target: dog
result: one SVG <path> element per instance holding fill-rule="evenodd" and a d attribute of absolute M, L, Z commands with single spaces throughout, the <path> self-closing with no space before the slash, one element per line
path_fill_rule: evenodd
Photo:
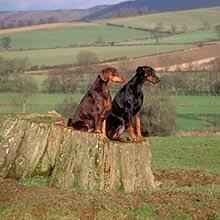
<path fill-rule="evenodd" d="M 146 81 L 150 82 L 154 84 L 161 82 L 158 77 L 157 77 L 153 68 L 149 66 L 139 66 L 136 71 L 135 75 L 128 83 L 124 85 L 121 89 L 116 95 L 112 103 L 112 107 L 111 111 L 106 120 L 106 134 L 109 139 L 121 141 L 123 142 L 128 140 L 120 135 L 126 130 L 128 130 L 132 141 L 142 141 L 143 139 L 141 131 L 140 112 L 141 108 L 143 104 L 144 96 L 142 89 L 142 87 Z M 134 122 L 135 126 L 132 126 Z"/>
<path fill-rule="evenodd" d="M 124 78 L 115 68 L 111 67 L 105 67 L 100 73 L 95 81 L 81 101 L 71 119 L 68 120 L 67 126 L 70 126 L 78 130 L 89 132 L 101 133 L 106 138 L 106 119 L 111 110 L 112 100 L 109 90 L 109 86 L 110 86 L 112 82 L 119 83 L 124 83 Z"/>

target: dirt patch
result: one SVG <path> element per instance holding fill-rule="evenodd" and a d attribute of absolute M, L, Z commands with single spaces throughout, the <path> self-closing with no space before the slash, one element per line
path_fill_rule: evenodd
<path fill-rule="evenodd" d="M 186 186 L 190 188 L 190 186 L 204 186 L 212 184 L 216 184 L 220 185 L 220 180 L 218 175 L 204 173 L 199 170 L 167 170 L 157 169 L 155 172 L 155 179 L 162 182 L 166 180 L 174 181 L 176 188 L 163 188 L 163 183 L 160 189 L 150 192 L 136 192 L 127 194 L 120 192 L 103 193 L 87 192 L 78 191 L 36 186 L 29 187 L 22 185 L 15 180 L 0 178 L 0 207 L 10 207 L 13 203 L 13 207 L 8 215 L 3 214 L 9 219 L 22 219 L 23 214 L 27 212 L 32 219 L 46 219 L 45 216 L 57 219 L 93 219 L 103 213 L 108 213 L 103 217 L 109 216 L 109 219 L 122 219 L 122 214 L 128 217 L 123 217 L 123 219 L 134 219 L 136 210 L 140 210 L 144 205 L 153 207 L 154 211 L 153 216 L 159 219 L 165 219 L 169 218 L 176 219 L 176 216 L 189 216 L 196 220 L 207 220 L 212 218 L 216 213 L 220 213 L 220 197 L 219 193 L 215 194 L 203 192 L 178 191 L 179 187 Z"/>
<path fill-rule="evenodd" d="M 154 176 L 156 181 L 160 181 L 163 185 L 163 182 L 167 181 L 172 181 L 175 183 L 175 187 L 182 187 L 186 186 L 189 187 L 197 185 L 203 186 L 207 185 L 216 184 L 220 184 L 220 176 L 216 175 L 217 174 L 205 173 L 200 170 L 193 170 L 173 169 L 169 170 L 161 169 L 156 169 L 154 172 Z"/>

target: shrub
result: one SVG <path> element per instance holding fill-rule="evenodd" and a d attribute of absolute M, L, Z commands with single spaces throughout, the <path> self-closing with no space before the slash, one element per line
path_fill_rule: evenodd
<path fill-rule="evenodd" d="M 155 94 L 153 95 L 148 95 L 145 99 L 145 103 L 143 107 L 141 112 L 142 130 L 143 134 L 147 136 L 165 136 L 169 135 L 176 130 L 176 113 L 174 107 L 171 103 L 171 101 L 168 95 L 150 91 L 151 92 L 145 93 L 148 94 Z"/>
<path fill-rule="evenodd" d="M 55 107 L 55 110 L 63 116 L 63 117 L 70 118 L 75 111 L 77 107 L 77 103 L 70 98 L 66 98 L 62 103 L 58 103 Z"/>
<path fill-rule="evenodd" d="M 44 80 L 43 84 L 44 92 L 53 93 L 67 93 L 76 91 L 77 85 L 75 78 L 72 73 L 67 72 L 63 73 L 64 74 L 58 73 L 61 75 L 56 75 L 55 71 L 54 73 L 49 74 L 48 77 Z"/>
<path fill-rule="evenodd" d="M 77 64 L 80 65 L 87 65 L 94 64 L 99 62 L 99 58 L 98 58 L 97 54 L 91 51 L 85 50 L 80 51 L 77 55 Z"/>

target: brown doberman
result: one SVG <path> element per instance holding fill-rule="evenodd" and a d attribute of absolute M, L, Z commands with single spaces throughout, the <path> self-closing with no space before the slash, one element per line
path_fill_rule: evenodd
<path fill-rule="evenodd" d="M 115 68 L 111 67 L 107 67 L 102 70 L 95 81 L 81 101 L 74 114 L 71 120 L 69 118 L 68 125 L 78 130 L 92 132 L 102 133 L 103 137 L 106 137 L 106 119 L 111 109 L 112 103 L 112 99 L 109 91 L 109 87 L 112 82 L 123 83 L 124 79 Z"/>

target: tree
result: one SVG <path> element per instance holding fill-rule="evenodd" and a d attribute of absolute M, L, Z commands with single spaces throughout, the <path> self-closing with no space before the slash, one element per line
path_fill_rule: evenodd
<path fill-rule="evenodd" d="M 182 27 L 182 32 L 185 33 L 188 31 L 188 28 L 186 24 L 183 24 Z"/>
<path fill-rule="evenodd" d="M 77 87 L 77 82 L 74 77 L 72 72 L 63 70 L 64 71 L 57 70 L 50 72 L 50 73 L 43 83 L 43 90 L 44 92 L 53 93 L 68 93 L 75 92 Z"/>
<path fill-rule="evenodd" d="M 7 76 L 7 77 L 11 74 L 23 73 L 28 67 L 28 59 L 24 58 L 20 59 L 16 58 L 17 59 L 6 59 L 2 57 L 0 57 L 0 72 L 1 76 Z"/>
<path fill-rule="evenodd" d="M 78 53 L 76 59 L 77 57 L 77 64 L 80 65 L 87 65 L 94 64 L 99 62 L 99 59 L 96 53 L 91 51 L 85 50 L 83 50 Z"/>
<path fill-rule="evenodd" d="M 43 90 L 44 92 L 53 93 L 57 93 L 61 92 L 61 90 L 62 86 L 60 81 L 60 77 L 56 75 L 48 75 L 47 79 L 44 80 L 43 85 Z"/>
<path fill-rule="evenodd" d="M 171 24 L 171 30 L 172 34 L 176 34 L 177 32 L 177 26 L 173 24 Z"/>
<path fill-rule="evenodd" d="M 219 40 L 220 38 L 220 25 L 216 25 L 218 26 L 215 26 L 215 29 L 217 33 Z"/>
<path fill-rule="evenodd" d="M 20 93 L 21 94 L 22 102 L 22 113 L 26 113 L 26 104 L 27 98 L 35 93 L 38 89 L 37 85 L 33 78 L 30 76 L 28 76 L 23 74 L 21 75 L 16 75 L 15 79 L 14 77 L 14 81 L 13 88 L 14 92 Z"/>
<path fill-rule="evenodd" d="M 203 23 L 204 29 L 206 30 L 210 29 L 210 25 L 208 21 L 206 20 L 204 20 Z"/>
<path fill-rule="evenodd" d="M 2 37 L 1 40 L 1 44 L 4 49 L 7 50 L 11 47 L 11 41 L 12 41 L 10 37 L 8 36 L 4 36 L 6 37 Z"/>
<path fill-rule="evenodd" d="M 215 82 L 213 85 L 212 83 L 211 90 L 211 94 L 214 95 L 220 96 L 220 81 Z"/>
<path fill-rule="evenodd" d="M 104 44 L 105 42 L 104 37 L 102 35 L 98 35 L 96 41 L 94 41 L 98 44 Z"/>
<path fill-rule="evenodd" d="M 163 22 L 162 24 L 161 22 L 157 24 L 152 32 L 152 37 L 154 38 L 157 45 L 157 53 L 159 53 L 159 42 L 162 37 L 163 26 Z"/>

